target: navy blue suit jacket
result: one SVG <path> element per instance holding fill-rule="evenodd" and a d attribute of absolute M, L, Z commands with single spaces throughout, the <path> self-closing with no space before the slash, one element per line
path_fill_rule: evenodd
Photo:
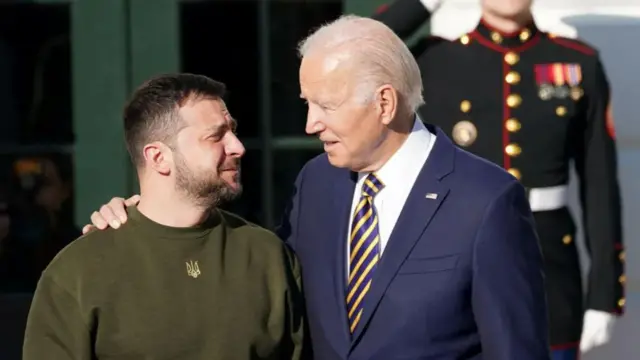
<path fill-rule="evenodd" d="M 331 166 L 325 153 L 308 162 L 301 171 L 295 184 L 295 192 L 278 233 L 297 253 L 301 264 L 311 340 L 315 359 L 402 360 L 450 360 L 473 359 L 496 360 L 549 360 L 546 301 L 543 285 L 542 258 L 531 212 L 524 190 L 518 181 L 501 168 L 456 147 L 444 133 L 435 127 L 427 126 L 437 136 L 437 140 L 410 193 L 375 272 L 370 289 L 364 300 L 364 313 L 354 335 L 349 334 L 345 302 L 346 290 L 346 248 L 351 204 L 357 177 L 352 171 Z"/>

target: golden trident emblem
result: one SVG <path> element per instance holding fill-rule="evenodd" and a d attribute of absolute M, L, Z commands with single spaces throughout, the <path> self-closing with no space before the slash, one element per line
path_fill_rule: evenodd
<path fill-rule="evenodd" d="M 199 268 L 198 261 L 188 261 L 190 262 L 186 262 L 187 274 L 195 279 L 196 278 L 201 274 L 201 272 Z"/>

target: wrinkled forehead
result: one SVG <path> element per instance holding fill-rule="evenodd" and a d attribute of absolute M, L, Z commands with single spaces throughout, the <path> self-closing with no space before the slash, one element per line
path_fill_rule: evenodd
<path fill-rule="evenodd" d="M 197 128 L 208 128 L 212 126 L 218 126 L 233 121 L 233 119 L 225 102 L 219 98 L 195 98 L 185 103 L 180 109 L 181 116 L 186 125 Z"/>

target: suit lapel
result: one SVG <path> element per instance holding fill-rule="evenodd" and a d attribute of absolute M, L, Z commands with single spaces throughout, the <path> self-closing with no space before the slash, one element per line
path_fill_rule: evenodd
<path fill-rule="evenodd" d="M 346 279 L 346 242 L 352 201 L 357 175 L 347 170 L 339 169 L 341 173 L 337 181 L 329 185 L 334 188 L 333 192 L 333 214 L 328 214 L 328 218 L 334 220 L 327 227 L 328 238 L 325 240 L 330 243 L 334 263 L 326 271 L 332 271 L 333 284 L 331 301 L 334 303 L 334 310 L 329 314 L 323 314 L 319 316 L 334 316 L 332 323 L 339 324 L 339 332 L 329 335 L 333 337 L 338 349 L 344 353 L 348 351 L 350 337 L 345 299 Z"/>
<path fill-rule="evenodd" d="M 410 193 L 391 235 L 378 267 L 375 272 L 370 290 L 364 300 L 364 311 L 358 327 L 352 337 L 352 349 L 357 343 L 387 289 L 398 270 L 414 246 L 449 193 L 449 187 L 440 180 L 452 171 L 455 152 L 454 146 L 446 136 L 438 129 L 428 126 L 429 130 L 437 135 L 437 140 Z"/>

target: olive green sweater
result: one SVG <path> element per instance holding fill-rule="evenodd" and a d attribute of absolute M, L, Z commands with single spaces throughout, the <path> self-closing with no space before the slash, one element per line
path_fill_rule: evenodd
<path fill-rule="evenodd" d="M 304 315 L 299 265 L 295 257 L 274 234 L 229 213 L 217 211 L 201 226 L 190 228 L 171 228 L 153 222 L 131 207 L 128 222 L 119 228 L 92 232 L 80 238 L 60 252 L 43 273 L 35 293 L 28 319 L 23 360 L 146 359 L 196 359 L 200 360 L 303 359 Z"/>

